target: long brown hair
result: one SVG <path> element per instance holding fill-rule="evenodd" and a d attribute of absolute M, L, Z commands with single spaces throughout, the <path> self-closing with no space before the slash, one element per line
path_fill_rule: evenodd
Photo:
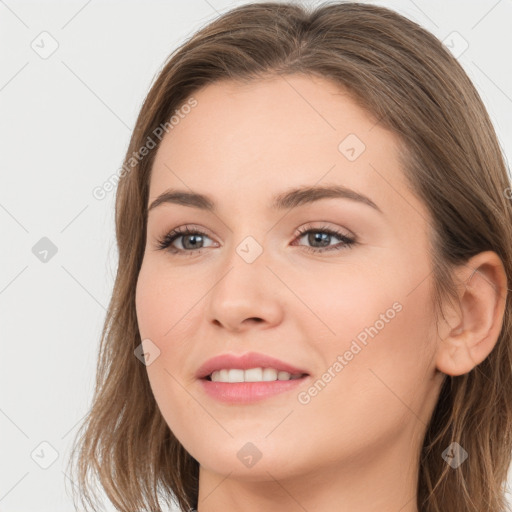
<path fill-rule="evenodd" d="M 197 506 L 199 464 L 186 451 L 167 426 L 151 392 L 146 369 L 133 352 L 141 343 L 136 317 L 135 290 L 145 246 L 149 181 L 156 147 L 141 159 L 131 160 L 150 139 L 159 146 L 158 127 L 172 128 L 168 121 L 196 90 L 221 79 L 248 82 L 269 76 L 282 76 L 297 73 L 328 78 L 350 93 L 361 108 L 400 138 L 403 170 L 412 190 L 424 201 L 432 217 L 434 299 L 440 310 L 441 298 L 456 296 L 451 270 L 486 249 L 496 252 L 503 262 L 509 284 L 512 280 L 512 203 L 507 197 L 510 181 L 495 131 L 480 97 L 461 65 L 437 38 L 412 21 L 388 9 L 370 4 L 325 2 L 313 9 L 294 4 L 270 2 L 240 6 L 212 21 L 172 53 L 151 87 L 139 114 L 120 177 L 116 199 L 116 233 L 119 257 L 116 279 L 103 330 L 92 406 L 76 437 L 72 457 L 78 452 L 76 481 L 83 504 L 93 506 L 95 492 L 88 477 L 93 474 L 117 509 L 127 512 L 144 509 L 160 512 L 162 504 L 177 501 L 182 512 Z M 512 451 L 512 304 L 508 298 L 498 342 L 488 357 L 468 374 L 446 377 L 418 456 L 419 472 L 417 505 L 420 512 L 501 512 L 506 509 L 505 487 Z M 441 455 L 456 440 L 471 456 L 455 470 L 449 466 Z"/>

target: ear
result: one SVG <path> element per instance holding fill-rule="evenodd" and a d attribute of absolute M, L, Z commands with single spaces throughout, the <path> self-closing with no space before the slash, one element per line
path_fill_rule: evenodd
<path fill-rule="evenodd" d="M 494 251 L 485 251 L 474 256 L 465 264 L 457 268 L 455 277 L 459 284 L 458 292 L 459 304 L 455 307 L 451 304 L 448 314 L 444 314 L 444 323 L 436 355 L 436 365 L 438 370 L 448 375 L 457 376 L 467 373 L 483 361 L 490 354 L 496 343 L 502 328 L 508 290 L 507 277 L 502 261 Z"/>

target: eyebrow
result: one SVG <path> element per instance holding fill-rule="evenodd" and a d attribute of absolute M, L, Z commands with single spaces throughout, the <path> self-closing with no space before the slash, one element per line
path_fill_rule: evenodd
<path fill-rule="evenodd" d="M 288 190 L 275 196 L 270 206 L 271 210 L 277 210 L 292 209 L 324 199 L 329 198 L 347 199 L 367 205 L 383 214 L 383 213 L 376 203 L 366 196 L 351 189 L 337 185 L 330 186 L 301 187 Z M 216 212 L 216 207 L 215 203 L 209 196 L 199 193 L 182 190 L 172 189 L 168 189 L 157 197 L 151 204 L 148 209 L 148 213 L 161 204 L 170 203 L 182 205 L 207 211 Z"/>

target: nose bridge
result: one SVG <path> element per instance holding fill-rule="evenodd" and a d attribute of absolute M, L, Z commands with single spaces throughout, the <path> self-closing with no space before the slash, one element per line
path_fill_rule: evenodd
<path fill-rule="evenodd" d="M 270 254 L 268 248 L 264 248 L 263 241 L 259 241 L 252 235 L 242 236 L 238 242 L 234 239 L 232 244 L 228 244 L 229 249 L 225 255 L 225 260 L 222 264 L 224 277 L 216 288 L 228 288 L 231 295 L 235 296 L 239 293 L 249 296 L 264 296 L 266 287 L 272 274 L 267 267 L 270 259 Z M 221 285 L 224 280 L 224 287 Z"/>
<path fill-rule="evenodd" d="M 211 291 L 209 302 L 209 311 L 210 319 L 233 329 L 239 329 L 244 320 L 257 318 L 273 324 L 281 317 L 283 304 L 281 294 L 275 292 L 279 285 L 274 275 L 267 266 L 271 266 L 270 251 L 264 248 L 262 243 L 251 235 L 242 236 L 237 243 L 234 235 L 232 244 L 227 245 L 223 260 L 218 269 L 218 276 Z"/>
<path fill-rule="evenodd" d="M 229 238 L 226 242 L 225 249 L 227 249 L 225 256 L 228 261 L 226 262 L 229 267 L 243 263 L 249 266 L 247 270 L 254 264 L 258 262 L 258 267 L 269 259 L 269 241 L 272 234 L 270 219 L 255 212 L 259 212 L 259 206 L 247 198 L 244 208 L 241 201 L 238 201 L 237 206 L 233 211 L 238 213 L 225 220 L 225 224 L 230 228 Z"/>

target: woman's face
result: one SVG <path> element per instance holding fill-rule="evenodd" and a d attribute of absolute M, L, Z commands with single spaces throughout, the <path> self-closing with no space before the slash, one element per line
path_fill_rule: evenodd
<path fill-rule="evenodd" d="M 370 118 L 340 89 L 329 81 L 297 75 L 240 85 L 229 82 L 211 84 L 194 95 L 196 106 L 182 111 L 179 121 L 164 137 L 154 158 L 148 206 L 169 190 L 207 195 L 215 208 L 208 210 L 202 202 L 163 201 L 149 211 L 145 252 L 136 290 L 137 316 L 145 350 L 153 354 L 147 369 L 154 396 L 169 427 L 205 473 L 217 473 L 248 480 L 285 479 L 315 471 L 344 472 L 351 478 L 385 460 L 384 482 L 395 470 L 404 476 L 415 456 L 438 395 L 443 376 L 435 369 L 436 330 L 431 306 L 432 280 L 427 241 L 429 213 L 408 188 L 398 162 L 395 137 Z M 308 376 L 286 384 L 285 391 L 251 400 L 246 395 L 252 389 L 276 389 L 277 384 L 221 384 L 218 396 L 206 392 L 218 383 L 199 380 L 196 374 L 205 361 L 221 354 L 243 355 L 251 351 L 273 357 L 304 371 Z M 277 209 L 272 204 L 296 188 L 337 187 L 351 192 L 347 195 L 312 193 L 294 195 Z M 188 227 L 195 235 L 178 234 L 167 248 L 159 249 L 159 241 L 175 229 Z M 238 402 L 222 393 L 229 385 L 241 394 Z M 371 201 L 356 200 L 356 192 Z"/>

